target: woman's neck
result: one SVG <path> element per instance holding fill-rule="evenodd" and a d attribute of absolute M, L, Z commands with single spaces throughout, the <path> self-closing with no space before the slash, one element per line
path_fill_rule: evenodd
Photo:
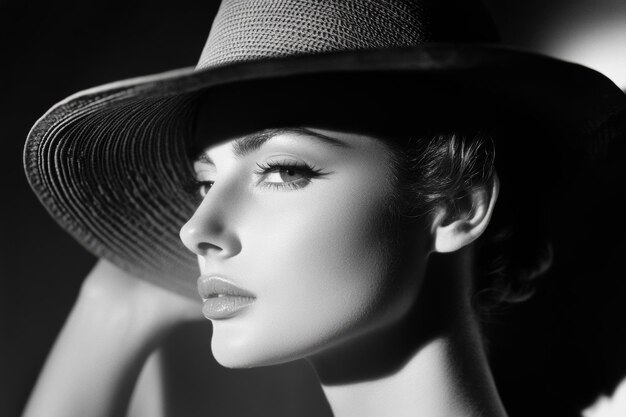
<path fill-rule="evenodd" d="M 371 332 L 308 359 L 319 377 L 324 392 L 336 417 L 353 417 L 384 416 L 395 417 L 414 416 L 441 417 L 458 416 L 505 417 L 506 413 L 500 400 L 488 365 L 477 323 L 468 302 L 459 301 L 468 299 L 467 292 L 457 286 L 458 291 L 449 285 L 450 271 L 446 266 L 436 273 L 435 285 L 429 285 L 427 280 L 413 309 L 405 318 L 379 331 Z"/>
<path fill-rule="evenodd" d="M 443 336 L 432 340 L 422 347 L 399 370 L 375 379 L 355 381 L 336 384 L 324 382 L 324 378 L 317 368 L 322 383 L 322 387 L 335 417 L 351 417 L 384 416 L 395 417 L 414 416 L 443 417 L 456 416 L 461 417 L 468 416 L 501 417 L 506 415 L 495 388 L 493 380 L 483 355 L 477 355 L 473 348 L 466 352 L 469 344 L 457 345 L 463 341 L 451 336 Z"/>

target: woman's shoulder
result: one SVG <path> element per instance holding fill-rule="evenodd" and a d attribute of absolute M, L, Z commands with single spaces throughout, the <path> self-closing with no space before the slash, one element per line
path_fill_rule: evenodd
<path fill-rule="evenodd" d="M 625 377 L 615 390 L 610 397 L 603 395 L 599 396 L 596 401 L 582 412 L 583 417 L 619 417 L 626 416 L 626 379 Z"/>

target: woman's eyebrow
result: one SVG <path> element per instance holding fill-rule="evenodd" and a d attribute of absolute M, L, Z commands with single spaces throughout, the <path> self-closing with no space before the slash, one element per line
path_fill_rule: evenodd
<path fill-rule="evenodd" d="M 288 133 L 292 133 L 313 138 L 327 144 L 338 147 L 344 148 L 348 148 L 351 146 L 346 143 L 337 139 L 306 128 L 280 128 L 276 129 L 268 129 L 248 135 L 236 140 L 233 144 L 233 150 L 236 157 L 240 158 L 258 149 L 269 140 L 282 134 Z"/>
<path fill-rule="evenodd" d="M 194 163 L 198 162 L 206 164 L 215 165 L 213 161 L 208 155 L 206 152 L 203 152 L 199 154 L 198 155 L 193 161 Z"/>
<path fill-rule="evenodd" d="M 340 140 L 306 128 L 278 128 L 274 129 L 268 129 L 241 137 L 233 142 L 233 152 L 237 158 L 241 158 L 258 149 L 271 139 L 282 134 L 289 133 L 310 137 L 330 145 L 343 148 L 350 148 L 350 145 Z M 194 158 L 194 162 L 215 165 L 213 161 L 206 152 L 201 152 Z"/>

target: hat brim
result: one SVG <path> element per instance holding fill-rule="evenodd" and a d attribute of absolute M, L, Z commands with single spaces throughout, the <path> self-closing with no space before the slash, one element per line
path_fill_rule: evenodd
<path fill-rule="evenodd" d="M 397 74 L 409 75 L 417 80 L 426 76 L 463 85 L 472 85 L 476 92 L 493 93 L 532 107 L 534 112 L 582 134 L 595 137 L 592 147 L 602 148 L 610 139 L 601 128 L 625 106 L 624 94 L 605 76 L 586 67 L 531 53 L 494 45 L 426 44 L 415 48 L 334 53 L 271 59 L 198 70 L 189 68 L 116 82 L 77 93 L 55 105 L 34 125 L 27 138 L 24 154 L 25 169 L 32 188 L 55 220 L 89 251 L 114 263 L 133 274 L 196 300 L 197 265 L 195 257 L 183 246 L 178 237 L 179 230 L 193 212 L 198 201 L 183 187 L 192 175 L 186 147 L 193 132 L 193 121 L 199 93 L 210 100 L 212 90 L 218 88 L 222 91 L 248 81 L 261 85 L 283 79 L 296 80 L 301 77 L 326 78 L 338 75 L 373 74 L 373 78 Z"/>

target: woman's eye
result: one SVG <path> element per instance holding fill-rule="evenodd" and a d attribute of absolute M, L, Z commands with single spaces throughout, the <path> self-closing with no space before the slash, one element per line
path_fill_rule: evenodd
<path fill-rule="evenodd" d="M 260 168 L 254 172 L 259 178 L 257 182 L 258 186 L 266 187 L 278 190 L 293 190 L 302 188 L 309 184 L 313 178 L 321 177 L 328 174 L 319 169 L 304 163 L 285 162 L 279 163 L 270 162 L 265 164 L 256 164 Z M 185 187 L 188 192 L 203 199 L 207 195 L 214 184 L 214 180 L 206 180 L 192 179 Z"/>
<path fill-rule="evenodd" d="M 213 185 L 215 181 L 203 181 L 195 179 L 192 179 L 189 184 L 185 186 L 186 191 L 194 195 L 204 198 L 207 194 Z"/>
<path fill-rule="evenodd" d="M 290 190 L 302 188 L 310 183 L 311 179 L 325 175 L 322 171 L 303 163 L 286 162 L 280 163 L 275 163 L 271 162 L 264 164 L 257 164 L 259 170 L 255 173 L 260 176 L 259 185 L 275 189 Z"/>
<path fill-rule="evenodd" d="M 213 185 L 215 181 L 198 181 L 198 186 L 197 188 L 199 193 L 201 197 L 205 197 Z"/>
<path fill-rule="evenodd" d="M 281 182 L 286 183 L 298 180 L 306 177 L 303 174 L 291 168 L 279 168 L 276 170 L 265 175 L 264 181 L 272 183 L 279 183 Z"/>

